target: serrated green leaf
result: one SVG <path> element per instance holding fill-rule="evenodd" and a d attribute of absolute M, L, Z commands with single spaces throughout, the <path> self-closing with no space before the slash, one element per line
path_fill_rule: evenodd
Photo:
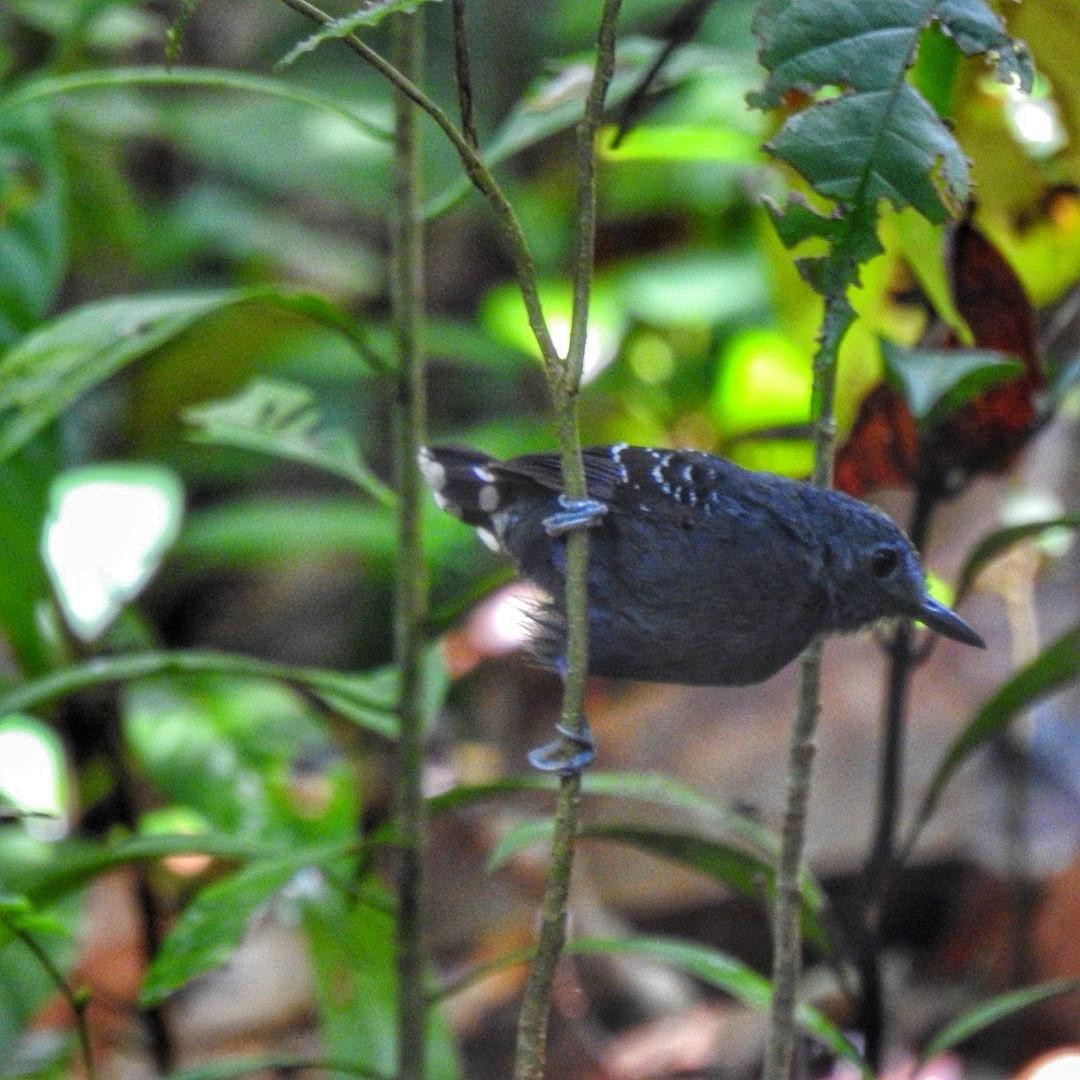
<path fill-rule="evenodd" d="M 1053 518 L 1023 523 L 998 529 L 982 539 L 971 549 L 959 576 L 951 606 L 955 605 L 967 595 L 981 570 L 991 561 L 1017 543 L 1040 536 L 1044 533 L 1062 529 L 1073 530 L 1080 528 L 1080 513 L 1072 513 Z"/>
<path fill-rule="evenodd" d="M 391 506 L 396 501 L 393 492 L 363 465 L 355 439 L 342 428 L 323 428 L 315 395 L 307 388 L 280 381 L 258 380 L 231 398 L 202 404 L 185 410 L 182 418 L 197 429 L 188 436 L 198 442 L 230 445 L 300 462 L 339 476 L 349 481 L 384 505 Z"/>
<path fill-rule="evenodd" d="M 241 940 L 253 915 L 299 871 L 311 867 L 324 867 L 345 857 L 356 847 L 356 840 L 350 840 L 261 859 L 202 889 L 183 911 L 165 938 L 146 975 L 140 997 L 144 1005 L 156 1004 L 193 979 L 224 964 Z"/>
<path fill-rule="evenodd" d="M 768 198 L 763 201 L 781 241 L 787 248 L 793 248 L 812 238 L 834 240 L 843 226 L 843 220 L 835 215 L 822 214 L 816 210 L 800 195 L 792 194 L 782 208 Z"/>
<path fill-rule="evenodd" d="M 762 90 L 751 97 L 751 103 L 762 108 L 775 107 L 789 90 L 809 92 L 834 84 L 857 92 L 890 89 L 914 62 L 921 33 L 934 22 L 968 55 L 993 54 L 998 75 L 1003 81 L 1017 80 L 1022 89 L 1030 90 L 1034 72 L 1026 50 L 1010 38 L 1001 19 L 981 0 L 894 0 L 888 3 L 852 3 L 847 0 L 790 0 L 768 4 L 754 24 L 762 40 L 760 59 L 770 74 Z"/>
<path fill-rule="evenodd" d="M 958 213 L 970 195 L 969 165 L 954 138 L 929 106 L 910 85 L 901 81 L 896 87 L 846 95 L 816 105 L 792 116 L 769 145 L 770 151 L 796 168 L 821 195 L 848 203 L 865 204 L 887 199 L 899 210 L 910 204 L 934 222 Z"/>
<path fill-rule="evenodd" d="M 302 56 L 311 52 L 327 41 L 339 40 L 349 36 L 359 29 L 374 27 L 391 14 L 414 11 L 427 0 L 370 0 L 364 7 L 326 23 L 322 28 L 297 43 L 277 64 L 278 69 L 289 66 Z"/>
<path fill-rule="evenodd" d="M 733 957 L 702 945 L 662 937 L 637 937 L 622 939 L 593 937 L 570 940 L 565 948 L 568 953 L 581 955 L 612 954 L 642 955 L 674 965 L 706 983 L 724 991 L 754 1009 L 765 1010 L 771 1005 L 772 985 L 770 981 Z M 853 1043 L 820 1010 L 801 1002 L 796 1008 L 796 1019 L 799 1025 L 840 1057 L 858 1067 L 866 1080 L 870 1080 L 871 1074 Z"/>
<path fill-rule="evenodd" d="M 302 315 L 356 340 L 352 321 L 319 295 L 268 287 L 127 297 L 89 304 L 61 316 L 20 340 L 0 361 L 0 461 L 15 451 L 86 391 L 106 380 L 129 364 L 182 335 L 201 320 L 240 304 L 254 303 L 267 304 Z"/>
<path fill-rule="evenodd" d="M 827 94 L 790 116 L 768 148 L 778 157 L 794 166 L 818 192 L 840 204 L 842 224 L 830 229 L 831 254 L 799 263 L 804 277 L 824 296 L 837 296 L 857 280 L 857 267 L 881 249 L 876 239 L 876 204 L 885 199 L 899 209 L 910 205 L 931 221 L 939 222 L 958 214 L 970 196 L 969 166 L 953 136 L 905 76 L 915 60 L 920 36 L 935 22 L 967 53 L 990 53 L 996 58 L 999 74 L 1029 88 L 1033 72 L 1025 50 L 1009 38 L 999 17 L 981 0 L 902 0 L 887 4 L 858 4 L 845 0 L 769 0 L 760 6 L 754 28 L 762 44 L 760 60 L 770 73 L 761 91 L 748 97 L 751 104 L 767 109 L 778 105 L 792 90 L 808 95 L 839 89 L 839 96 Z M 784 225 L 788 240 L 823 235 L 824 226 L 797 210 Z"/>
<path fill-rule="evenodd" d="M 881 345 L 886 368 L 919 424 L 930 427 L 965 405 L 980 393 L 1022 373 L 1024 368 L 1021 363 L 994 351 L 973 349 L 905 349 L 883 339 Z"/>
<path fill-rule="evenodd" d="M 925 1060 L 954 1047 L 968 1038 L 1004 1018 L 1049 999 L 1071 993 L 1080 993 L 1080 978 L 1057 980 L 1025 988 L 998 996 L 973 1008 L 949 1024 L 929 1040 L 921 1055 L 921 1059 Z"/>
<path fill-rule="evenodd" d="M 1006 682 L 985 702 L 949 748 L 933 776 L 912 825 L 905 847 L 910 848 L 922 826 L 931 816 L 944 789 L 957 769 L 973 752 L 1006 726 L 1015 716 L 1041 699 L 1059 690 L 1080 677 L 1080 624 L 1067 631 Z"/>

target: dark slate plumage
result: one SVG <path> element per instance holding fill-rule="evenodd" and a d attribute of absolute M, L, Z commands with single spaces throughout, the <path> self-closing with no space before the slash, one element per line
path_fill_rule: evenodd
<path fill-rule="evenodd" d="M 940 632 L 971 644 L 983 643 L 959 617 L 927 596 L 918 557 L 900 529 L 885 514 L 848 496 L 765 473 L 751 472 L 703 452 L 653 449 L 618 444 L 584 451 L 591 528 L 589 573 L 590 671 L 599 675 L 684 684 L 731 685 L 761 682 L 795 657 L 817 632 L 848 632 L 886 617 L 916 616 Z M 551 595 L 551 607 L 540 616 L 539 650 L 557 664 L 563 649 L 562 598 L 565 570 L 565 521 L 576 520 L 560 500 L 561 472 L 556 455 L 528 455 L 501 462 L 472 450 L 448 447 L 422 450 L 421 468 L 441 507 L 477 527 L 487 542 L 512 556 L 521 574 Z"/>

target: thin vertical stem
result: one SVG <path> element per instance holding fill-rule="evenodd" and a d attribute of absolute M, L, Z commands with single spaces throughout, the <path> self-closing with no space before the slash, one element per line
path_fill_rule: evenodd
<path fill-rule="evenodd" d="M 580 499 L 588 495 L 581 454 L 577 404 L 585 347 L 595 245 L 596 217 L 596 178 L 595 139 L 614 65 L 615 36 L 621 0 L 604 0 L 593 79 L 578 132 L 577 206 L 572 273 L 574 298 L 568 353 L 551 378 L 564 491 L 569 498 Z M 581 787 L 580 772 L 562 776 L 556 806 L 551 858 L 541 911 L 541 927 L 535 958 L 527 981 L 518 1024 L 514 1080 L 541 1080 L 545 1073 L 547 1032 L 554 975 L 565 940 L 566 919 Z M 565 603 L 567 622 L 566 671 L 561 716 L 563 726 L 569 731 L 585 732 L 584 698 L 588 667 L 587 585 L 588 535 L 581 529 L 568 535 Z"/>
<path fill-rule="evenodd" d="M 797 702 L 789 751 L 786 803 L 778 868 L 774 926 L 773 992 L 763 1070 L 763 1080 L 789 1080 L 795 1036 L 795 1007 L 802 957 L 800 926 L 801 895 L 800 884 L 803 875 L 806 821 L 820 701 L 821 638 L 816 638 L 804 651 L 799 661 Z M 814 358 L 813 423 L 814 466 L 812 481 L 819 487 L 830 486 L 835 438 L 834 402 L 836 365 L 840 344 L 855 315 L 842 292 L 826 298 L 825 316 L 818 350 Z"/>
<path fill-rule="evenodd" d="M 457 87 L 462 134 L 467 143 L 475 150 L 479 144 L 475 118 L 475 109 L 468 42 L 466 10 L 466 0 L 452 0 L 450 5 L 454 50 L 454 62 L 455 80 Z"/>
<path fill-rule="evenodd" d="M 423 237 L 420 209 L 420 159 L 417 105 L 401 92 L 395 94 L 392 256 L 392 305 L 398 356 L 397 401 L 397 470 L 399 501 L 399 563 L 395 611 L 395 659 L 400 673 L 398 818 L 401 836 L 397 889 L 397 947 L 399 1080 L 422 1080 L 425 1050 L 425 945 L 423 935 L 423 902 L 426 819 L 422 790 L 424 699 L 422 656 L 428 601 L 421 528 L 421 482 L 416 457 L 425 432 L 425 377 L 421 337 L 423 306 Z M 397 68 L 411 81 L 419 81 L 423 59 L 422 21 L 412 12 L 394 17 L 394 45 Z"/>

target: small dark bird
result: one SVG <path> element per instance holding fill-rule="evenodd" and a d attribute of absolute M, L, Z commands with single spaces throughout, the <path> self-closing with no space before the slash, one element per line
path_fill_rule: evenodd
<path fill-rule="evenodd" d="M 761 682 L 795 658 L 817 633 L 850 632 L 886 618 L 917 618 L 935 631 L 979 648 L 984 641 L 955 613 L 929 596 L 917 554 L 900 528 L 881 511 L 839 492 L 744 468 L 704 452 L 645 448 L 616 443 L 582 452 L 589 499 L 573 502 L 563 495 L 559 457 L 541 453 L 500 461 L 468 448 L 423 448 L 419 465 L 441 508 L 475 527 L 486 544 L 512 556 L 522 577 L 536 584 L 551 597 L 536 613 L 538 655 L 561 671 L 564 667 L 566 626 L 563 608 L 566 534 L 576 528 L 591 528 L 588 580 L 589 672 L 594 675 L 695 685 L 740 685 Z M 594 757 L 592 739 L 560 730 L 563 740 L 533 752 L 530 759 L 537 768 L 566 772 L 581 769 Z"/>

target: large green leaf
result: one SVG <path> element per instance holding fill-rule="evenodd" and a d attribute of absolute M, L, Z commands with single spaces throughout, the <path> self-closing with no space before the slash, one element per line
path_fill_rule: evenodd
<path fill-rule="evenodd" d="M 140 999 L 144 1005 L 156 1004 L 193 979 L 219 967 L 226 962 L 242 938 L 253 915 L 299 871 L 311 867 L 324 867 L 339 861 L 355 849 L 357 841 L 353 840 L 261 858 L 223 879 L 203 888 L 186 907 L 165 938 L 145 977 Z"/>
<path fill-rule="evenodd" d="M 234 397 L 189 408 L 183 414 L 185 420 L 197 429 L 189 436 L 195 441 L 230 445 L 297 461 L 342 477 L 352 483 L 384 505 L 394 505 L 394 494 L 362 463 L 355 439 L 342 428 L 323 428 L 315 396 L 307 388 L 279 381 L 259 380 Z"/>
<path fill-rule="evenodd" d="M 985 702 L 949 748 L 933 776 L 912 825 L 904 848 L 909 851 L 922 827 L 934 811 L 942 793 L 958 767 L 976 750 L 1006 726 L 1015 716 L 1041 699 L 1059 690 L 1080 677 L 1080 623 L 1067 631 L 1000 687 L 990 699 Z"/>
<path fill-rule="evenodd" d="M 698 944 L 660 937 L 634 937 L 625 939 L 607 938 L 576 938 L 567 943 L 566 951 L 575 954 L 612 954 L 641 955 L 672 964 L 710 985 L 726 992 L 753 1009 L 767 1010 L 771 1004 L 772 988 L 770 981 L 741 962 L 721 952 Z M 855 1046 L 827 1017 L 813 1007 L 803 1003 L 796 1007 L 796 1019 L 800 1026 L 843 1059 L 857 1066 L 868 1080 L 871 1075 Z"/>
<path fill-rule="evenodd" d="M 1002 1019 L 1054 997 L 1075 993 L 1080 994 L 1080 978 L 1056 980 L 1010 992 L 984 1002 L 968 1011 L 945 1027 L 929 1040 L 920 1057 L 925 1060 L 952 1048 L 968 1038 Z"/>
<path fill-rule="evenodd" d="M 719 805 L 689 786 L 661 774 L 588 772 L 583 776 L 582 791 L 587 796 L 606 797 L 653 803 L 681 813 L 689 812 L 704 823 L 741 842 L 749 849 L 766 856 L 775 857 L 779 852 L 779 837 L 771 830 L 750 817 Z M 484 784 L 458 786 L 429 799 L 429 813 L 435 815 L 469 807 L 492 798 L 531 791 L 556 792 L 557 780 L 540 775 L 526 775 L 504 778 Z"/>
<path fill-rule="evenodd" d="M 958 214 L 970 196 L 969 165 L 950 131 L 906 77 L 925 29 L 936 22 L 966 54 L 986 53 L 995 57 L 999 76 L 1030 90 L 1034 70 L 1025 51 L 1009 38 L 999 17 L 981 0 L 898 0 L 894 3 L 853 4 L 850 0 L 766 0 L 759 7 L 754 29 L 761 43 L 760 60 L 769 72 L 764 88 L 748 99 L 759 108 L 776 108 L 792 92 L 810 97 L 809 105 L 789 116 L 768 147 L 776 156 L 794 166 L 818 193 L 837 203 L 835 214 L 824 214 L 794 198 L 783 211 L 773 210 L 778 233 L 788 247 L 814 237 L 829 242 L 830 254 L 800 260 L 799 269 L 818 292 L 837 297 L 857 280 L 858 266 L 882 250 L 876 235 L 877 205 L 887 199 L 900 210 L 909 205 L 933 222 Z"/>
<path fill-rule="evenodd" d="M 49 309 L 64 270 L 66 248 L 63 173 L 60 155 L 45 111 L 31 108 L 17 111 L 0 110 L 0 348 L 10 344 L 39 323 Z"/>
<path fill-rule="evenodd" d="M 318 295 L 266 287 L 137 296 L 89 304 L 64 315 L 22 339 L 0 361 L 0 461 L 15 451 L 85 392 L 115 374 L 126 365 L 179 337 L 201 320 L 241 304 L 264 304 L 294 312 L 353 338 L 356 333 L 350 319 Z"/>
<path fill-rule="evenodd" d="M 991 53 L 996 59 L 998 76 L 1030 88 L 1034 72 L 1028 55 L 1007 36 L 1001 19 L 981 0 L 899 0 L 889 3 L 854 4 L 844 0 L 771 0 L 762 5 L 755 25 L 762 43 L 760 58 L 770 75 L 752 103 L 765 108 L 776 107 L 791 90 L 811 94 L 825 87 L 840 86 L 840 96 L 812 104 L 789 118 L 772 144 L 773 152 L 796 167 L 822 195 L 854 204 L 890 199 L 899 207 L 909 204 L 934 221 L 965 202 L 969 191 L 968 165 L 951 134 L 904 76 L 915 60 L 920 36 L 935 21 L 966 54 Z"/>
<path fill-rule="evenodd" d="M 352 767 L 343 759 L 320 712 L 304 696 L 276 682 L 206 675 L 180 678 L 164 676 L 127 685 L 122 692 L 123 722 L 126 743 L 139 767 L 164 799 L 192 813 L 199 825 L 234 835 L 269 840 L 291 847 L 313 845 L 358 835 L 360 791 Z M 318 761 L 320 796 L 314 804 L 303 796 L 296 780 L 304 774 L 303 762 Z"/>

